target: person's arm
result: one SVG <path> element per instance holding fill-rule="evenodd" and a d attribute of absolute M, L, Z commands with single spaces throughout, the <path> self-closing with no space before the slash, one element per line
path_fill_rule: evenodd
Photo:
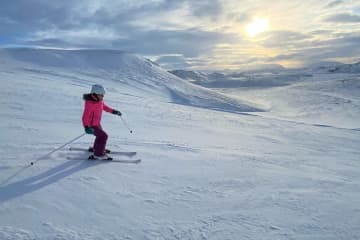
<path fill-rule="evenodd" d="M 113 111 L 113 109 L 105 104 L 104 102 L 103 104 L 103 110 L 107 112 L 112 113 Z"/>
<path fill-rule="evenodd" d="M 120 116 L 123 114 L 119 111 L 111 108 L 104 103 L 103 106 L 103 110 L 110 113 Z"/>

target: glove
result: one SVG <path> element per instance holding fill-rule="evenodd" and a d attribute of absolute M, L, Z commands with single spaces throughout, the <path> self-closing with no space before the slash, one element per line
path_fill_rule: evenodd
<path fill-rule="evenodd" d="M 122 113 L 121 112 L 117 110 L 113 110 L 112 113 L 113 114 L 120 116 L 122 116 Z"/>
<path fill-rule="evenodd" d="M 88 126 L 83 127 L 85 128 L 85 132 L 88 134 L 92 134 L 93 136 L 94 132 L 94 129 Z"/>

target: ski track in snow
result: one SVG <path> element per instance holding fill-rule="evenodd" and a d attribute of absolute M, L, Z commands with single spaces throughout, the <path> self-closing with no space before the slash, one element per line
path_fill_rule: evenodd
<path fill-rule="evenodd" d="M 12 240 L 79 239 L 259 239 L 360 239 L 360 174 L 359 149 L 360 133 L 354 119 L 359 112 L 358 93 L 350 88 L 332 88 L 343 82 L 319 81 L 308 84 L 299 80 L 292 86 L 241 91 L 243 98 L 254 96 L 261 102 L 271 101 L 274 105 L 271 112 L 234 113 L 172 103 L 166 89 L 161 87 L 168 75 L 160 69 L 152 69 L 152 63 L 121 54 L 122 72 L 84 68 L 73 70 L 68 66 L 33 66 L 17 62 L 0 66 L 0 80 L 4 86 L 0 91 L 2 98 L 0 149 L 0 239 Z M 106 102 L 121 111 L 135 133 L 130 134 L 118 118 L 108 114 L 103 115 L 103 126 L 109 135 L 108 148 L 118 151 L 137 151 L 142 162 L 137 165 L 68 160 L 67 156 L 86 160 L 87 152 L 72 152 L 65 148 L 48 156 L 45 155 L 83 132 L 80 120 L 83 107 L 81 97 L 96 80 L 107 87 Z M 320 116 L 342 110 L 331 100 L 345 95 L 353 103 L 350 108 L 343 108 L 344 115 L 322 122 Z M 70 145 L 80 147 L 89 147 L 94 137 L 86 136 Z M 100 62 L 104 68 L 113 64 L 107 52 L 99 54 Z M 144 73 L 153 74 L 152 78 L 144 79 L 146 87 L 141 84 Z M 297 117 L 298 112 L 311 113 L 311 117 Z M 187 96 L 191 99 L 198 90 L 190 89 Z M 81 53 L 73 57 L 83 64 Z M 349 80 L 355 90 L 358 81 Z M 184 84 L 173 87 L 180 91 Z M 35 55 L 29 57 L 41 62 Z M 295 104 L 300 99 L 303 106 Z M 103 75 L 110 79 L 98 79 Z M 330 106 L 329 112 L 322 111 Z M 240 90 L 232 89 L 231 94 Z M 203 100 L 202 104 L 212 104 Z"/>

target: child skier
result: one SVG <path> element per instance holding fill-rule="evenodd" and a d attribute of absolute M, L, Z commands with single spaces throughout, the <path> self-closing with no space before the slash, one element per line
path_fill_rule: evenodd
<path fill-rule="evenodd" d="M 94 154 L 88 158 L 91 159 L 100 159 L 100 160 L 109 158 L 105 151 L 106 144 L 108 137 L 107 133 L 103 130 L 101 124 L 102 112 L 103 110 L 110 113 L 120 116 L 123 114 L 119 111 L 111 108 L 104 103 L 103 99 L 105 94 L 105 90 L 103 86 L 98 84 L 93 85 L 89 94 L 84 94 L 83 98 L 85 101 L 84 111 L 82 117 L 82 122 L 84 127 L 87 134 L 92 134 L 96 136 L 93 147 Z"/>

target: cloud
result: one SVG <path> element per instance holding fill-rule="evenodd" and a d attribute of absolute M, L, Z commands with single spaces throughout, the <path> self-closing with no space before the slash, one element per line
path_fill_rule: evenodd
<path fill-rule="evenodd" d="M 28 41 L 25 43 L 26 45 L 39 46 L 56 47 L 63 48 L 67 48 L 72 47 L 72 44 L 67 42 L 60 39 L 40 39 L 42 40 Z"/>
<path fill-rule="evenodd" d="M 263 33 L 261 42 L 262 46 L 270 48 L 284 48 L 295 45 L 311 38 L 311 36 L 309 35 L 298 32 L 290 31 L 268 31 L 270 32 Z"/>
<path fill-rule="evenodd" d="M 274 57 L 271 57 L 266 60 L 270 62 L 277 61 L 282 61 L 286 60 L 284 61 L 295 60 L 301 58 L 303 59 L 304 58 L 304 54 L 300 53 L 294 53 L 290 54 L 281 54 Z"/>
<path fill-rule="evenodd" d="M 145 23 L 147 17 L 157 16 L 164 11 L 172 11 L 187 6 L 190 15 L 200 17 L 216 16 L 221 13 L 221 5 L 218 0 L 204 1 L 177 1 L 173 0 L 159 1 L 142 1 L 135 3 L 130 2 L 122 4 L 110 1 L 101 1 L 102 5 L 97 1 L 85 0 L 78 2 L 67 0 L 56 2 L 51 2 L 44 0 L 27 1 L 23 0 L 15 0 L 16 4 L 6 4 L 0 1 L 0 15 L 9 23 L 0 27 L 0 35 L 17 35 L 20 44 L 39 44 L 43 43 L 49 46 L 58 44 L 67 46 L 72 43 L 74 47 L 83 46 L 114 47 L 145 54 L 172 54 L 181 53 L 186 56 L 196 56 L 205 51 L 209 51 L 219 41 L 226 38 L 225 34 L 193 28 L 164 30 L 160 27 L 144 28 L 145 25 L 137 26 L 134 22 L 141 18 Z M 161 22 L 167 22 L 163 18 Z"/>
<path fill-rule="evenodd" d="M 112 42 L 112 46 L 117 47 L 126 46 L 129 51 L 137 52 L 148 55 L 151 54 L 181 54 L 186 57 L 195 57 L 208 52 L 212 51 L 216 44 L 223 41 L 230 41 L 233 37 L 233 35 L 207 31 L 202 31 L 198 29 L 187 29 L 189 30 L 167 31 L 156 30 L 148 31 L 139 31 L 133 34 L 127 39 L 120 39 Z"/>
<path fill-rule="evenodd" d="M 12 32 L 12 26 L 17 28 L 13 30 L 22 31 L 32 31 L 49 27 L 56 25 L 66 27 L 73 12 L 68 0 L 60 1 L 52 3 L 45 1 L 36 0 L 34 1 L 19 0 L 15 0 L 10 4 L 5 1 L 0 1 L 0 16 L 8 21 L 2 26 L 1 31 L 2 35 L 6 31 Z"/>
<path fill-rule="evenodd" d="M 324 18 L 324 21 L 328 22 L 343 23 L 360 23 L 360 15 L 347 13 L 341 13 L 339 14 L 335 14 Z"/>
<path fill-rule="evenodd" d="M 357 58 L 360 54 L 360 49 L 356 46 L 359 46 L 360 42 L 360 34 L 339 34 L 339 36 L 336 36 L 332 39 L 313 41 L 309 44 L 290 53 L 284 54 L 280 54 L 274 57 L 269 58 L 265 61 L 273 62 L 274 61 L 295 61 L 293 60 L 302 61 L 305 63 L 311 63 L 323 61 L 328 60 L 332 60 L 341 59 L 345 56 L 349 58 Z"/>
<path fill-rule="evenodd" d="M 31 1 L 23 0 L 14 0 L 11 5 L 4 1 L 0 1 L 0 16 L 7 21 L 0 30 L 2 35 L 7 31 L 12 32 L 14 28 L 18 32 L 28 32 L 52 30 L 67 30 L 72 31 L 80 29 L 97 27 L 98 28 L 111 28 L 116 32 L 122 32 L 130 29 L 132 20 L 136 19 L 146 9 L 151 12 L 156 5 L 151 1 L 130 4 L 123 1 L 113 1 L 105 0 L 101 1 L 89 0 L 76 1 L 66 0 L 58 1 L 36 0 Z"/>
<path fill-rule="evenodd" d="M 77 1 L 69 0 L 56 1 L 40 0 L 12 0 L 10 5 L 8 1 L 0 1 L 0 46 L 13 45 L 43 46 L 59 48 L 95 48 L 118 49 L 157 58 L 163 66 L 174 66 L 178 60 L 179 66 L 196 68 L 232 66 L 273 61 L 306 61 L 312 58 L 343 56 L 353 56 L 358 50 L 351 51 L 349 47 L 359 43 L 357 38 L 352 34 L 345 34 L 359 31 L 360 15 L 356 14 L 357 1 L 332 0 L 319 2 L 290 1 L 280 0 L 275 2 L 242 0 L 139 0 L 135 1 L 125 0 L 81 0 Z M 257 35 L 251 39 L 246 36 L 245 27 L 249 20 L 257 16 L 268 16 L 272 31 Z M 342 32 L 341 39 L 336 36 L 337 32 Z M 345 13 L 335 12 L 341 7 Z M 333 23 L 350 23 L 342 26 Z M 315 49 L 325 54 L 316 54 Z M 311 7 L 312 11 L 307 11 Z"/>
<path fill-rule="evenodd" d="M 156 60 L 156 64 L 157 63 L 161 65 L 167 69 L 175 70 L 176 69 L 185 69 L 191 66 L 183 56 L 179 55 L 175 56 L 172 55 L 168 56 L 162 56 Z"/>
<path fill-rule="evenodd" d="M 327 8 L 331 8 L 336 7 L 343 4 L 345 2 L 341 0 L 336 0 L 331 2 L 330 2 L 324 7 Z"/>
<path fill-rule="evenodd" d="M 223 11 L 222 5 L 219 0 L 198 0 L 196 1 L 188 1 L 189 5 L 192 10 L 193 15 L 199 17 L 209 17 L 214 20 L 216 20 L 218 16 L 222 15 L 222 9 Z"/>

